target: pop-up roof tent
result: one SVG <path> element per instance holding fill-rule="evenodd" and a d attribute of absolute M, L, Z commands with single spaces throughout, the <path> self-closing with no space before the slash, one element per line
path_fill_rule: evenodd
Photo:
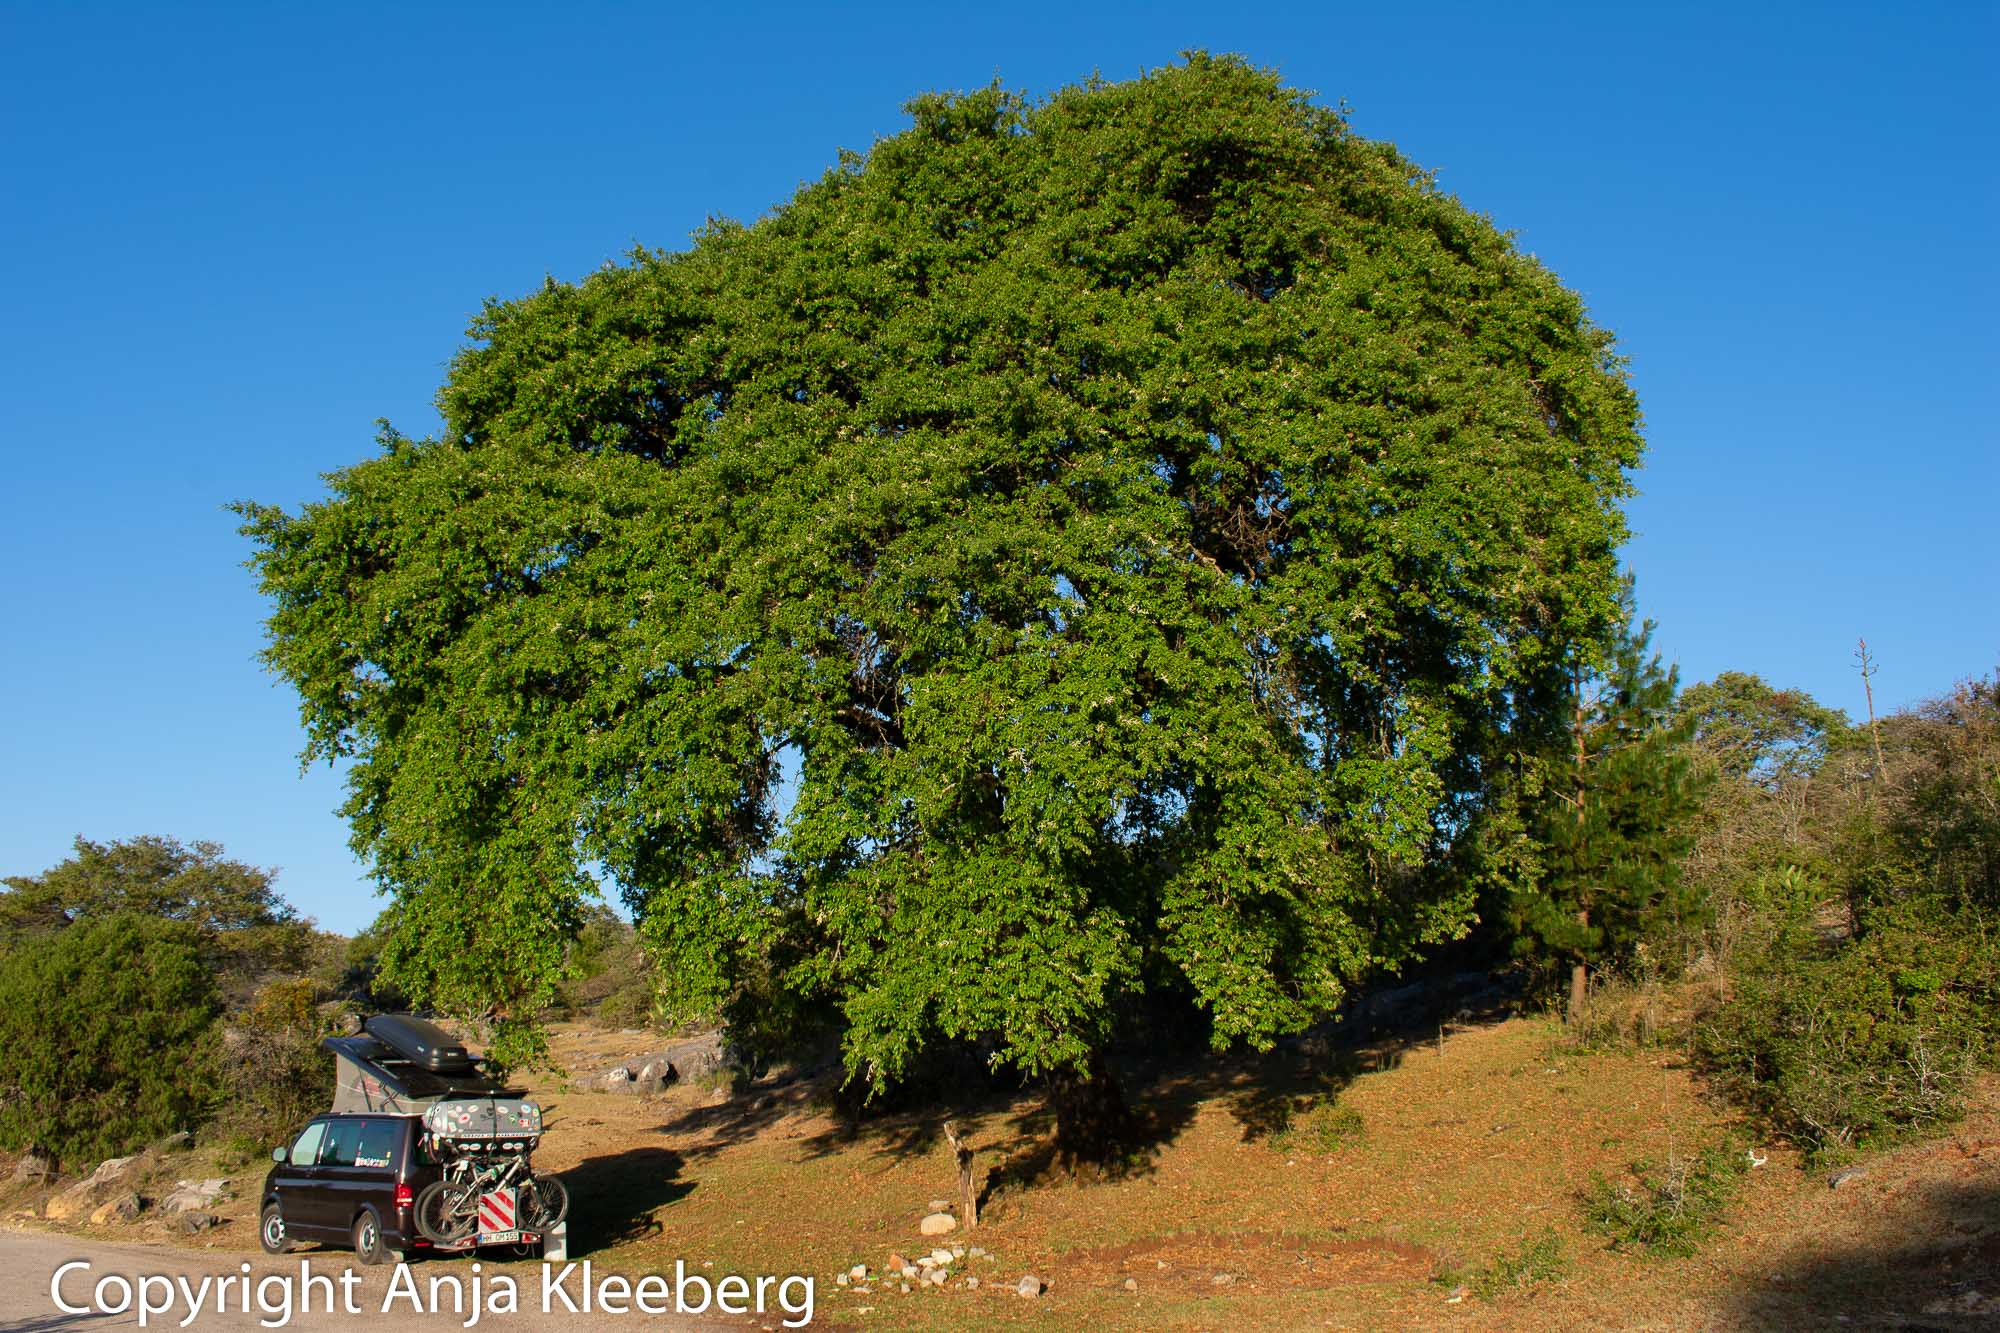
<path fill-rule="evenodd" d="M 444 1098 L 500 1095 L 507 1091 L 485 1075 L 479 1060 L 468 1057 L 440 1028 L 405 1015 L 382 1015 L 367 1019 L 364 1035 L 324 1038 L 321 1044 L 336 1056 L 337 1075 L 332 1108 L 335 1112 L 378 1112 L 417 1114 Z"/>

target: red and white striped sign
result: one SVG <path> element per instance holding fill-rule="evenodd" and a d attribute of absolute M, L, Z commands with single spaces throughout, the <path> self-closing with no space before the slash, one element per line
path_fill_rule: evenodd
<path fill-rule="evenodd" d="M 479 1227 L 482 1232 L 501 1232 L 514 1230 L 516 1215 L 516 1193 L 513 1187 L 505 1187 L 482 1195 L 479 1206 Z"/>

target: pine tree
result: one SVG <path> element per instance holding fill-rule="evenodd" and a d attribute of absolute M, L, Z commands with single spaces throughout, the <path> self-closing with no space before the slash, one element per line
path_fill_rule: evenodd
<path fill-rule="evenodd" d="M 1515 952 L 1570 963 L 1568 1018 L 1575 1022 L 1585 1002 L 1590 970 L 1631 960 L 1638 945 L 1669 923 L 1683 921 L 1700 907 L 1681 878 L 1681 862 L 1693 840 L 1692 816 L 1699 806 L 1699 784 L 1690 749 L 1691 721 L 1674 715 L 1677 669 L 1663 668 L 1650 647 L 1651 622 L 1619 634 L 1596 669 L 1580 659 L 1572 666 L 1565 752 L 1546 756 L 1541 797 L 1530 822 L 1542 850 L 1540 873 L 1514 890 Z"/>

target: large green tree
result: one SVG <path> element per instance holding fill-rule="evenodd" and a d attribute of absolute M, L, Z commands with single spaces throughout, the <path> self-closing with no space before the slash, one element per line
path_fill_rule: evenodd
<path fill-rule="evenodd" d="M 416 441 L 384 428 L 379 455 L 331 476 L 331 496 L 296 513 L 242 506 L 271 613 L 269 662 L 300 690 L 309 759 L 349 758 L 353 836 L 400 904 L 385 969 L 418 1000 L 494 1019 L 502 1052 L 526 1053 L 599 866 L 630 900 L 671 1001 L 723 1004 L 753 976 L 837 1011 L 854 1075 L 879 1086 L 933 1042 L 973 1042 L 1054 1085 L 1065 1144 L 1104 1091 L 1100 1060 L 1125 1001 L 1149 988 L 1177 990 L 1209 1016 L 1215 1040 L 1264 1043 L 1329 1011 L 1353 981 L 1463 927 L 1470 899 L 1433 872 L 1489 787 L 1481 767 L 1572 656 L 1615 619 L 1620 505 L 1641 449 L 1635 402 L 1605 334 L 1551 274 L 1388 146 L 1240 60 L 1199 56 L 1133 82 L 1081 84 L 1036 103 L 997 89 L 913 101 L 911 127 L 840 163 L 754 227 L 715 222 L 683 253 L 654 253 L 483 311 L 440 396 L 444 432 Z"/>

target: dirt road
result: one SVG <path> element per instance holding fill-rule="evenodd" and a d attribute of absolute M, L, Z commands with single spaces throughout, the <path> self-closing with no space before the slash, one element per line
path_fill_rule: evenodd
<path fill-rule="evenodd" d="M 674 1313 L 674 1273 L 639 1286 L 639 1275 L 540 1263 L 480 1264 L 461 1262 L 366 1268 L 341 1251 L 319 1250 L 283 1258 L 90 1241 L 38 1232 L 0 1231 L 0 1333 L 29 1333 L 134 1327 L 211 1330 L 358 1330 L 390 1321 L 394 1327 L 548 1330 L 552 1333 L 625 1327 L 652 1333 L 689 1333 L 802 1326 L 812 1300 L 799 1282 L 786 1289 L 767 1279 L 763 1314 L 754 1313 L 755 1279 L 749 1279 L 748 1301 L 731 1295 L 730 1305 L 752 1312 L 722 1315 L 712 1302 L 705 1317 Z M 694 1308 L 713 1275 L 688 1272 L 684 1304 Z"/>

